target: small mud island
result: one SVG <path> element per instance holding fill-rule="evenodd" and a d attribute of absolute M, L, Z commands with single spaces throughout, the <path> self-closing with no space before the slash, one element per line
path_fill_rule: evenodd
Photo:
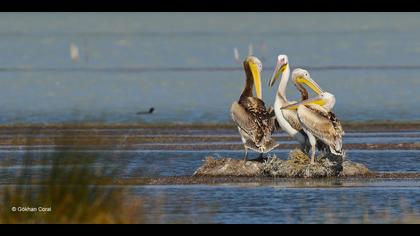
<path fill-rule="evenodd" d="M 272 157 L 247 161 L 229 158 L 219 158 L 207 157 L 204 163 L 194 174 L 194 176 L 202 176 L 223 177 L 227 176 L 236 177 L 268 177 L 313 178 L 349 176 L 364 176 L 371 173 L 365 165 L 347 160 L 341 157 L 333 155 L 323 155 L 319 156 L 314 164 L 310 164 L 310 158 L 300 150 L 296 149 L 290 152 L 287 160 L 280 159 L 276 157 Z"/>

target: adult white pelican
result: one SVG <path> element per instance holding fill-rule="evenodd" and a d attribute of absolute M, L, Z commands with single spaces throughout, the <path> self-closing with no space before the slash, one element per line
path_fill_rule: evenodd
<path fill-rule="evenodd" d="M 342 156 L 344 155 L 342 148 L 342 137 L 344 134 L 340 121 L 337 119 L 335 114 L 331 111 L 335 104 L 335 97 L 333 94 L 326 92 L 322 92 L 316 97 L 304 100 L 300 102 L 288 105 L 282 108 L 282 110 L 297 110 L 297 115 L 300 123 L 310 142 L 312 152 L 311 155 L 311 164 L 315 162 L 315 148 L 318 139 L 320 141 L 329 149 L 329 151 L 335 155 Z"/>
<path fill-rule="evenodd" d="M 295 101 L 288 101 L 286 97 L 286 89 L 290 74 L 290 69 L 287 55 L 279 55 L 277 61 L 272 77 L 268 85 L 272 87 L 280 76 L 281 75 L 280 83 L 277 91 L 274 105 L 274 109 L 277 121 L 281 128 L 301 144 L 301 150 L 308 154 L 310 147 L 308 138 L 301 125 L 298 119 L 296 110 L 282 110 L 283 107 L 297 102 Z M 304 76 L 307 71 L 300 69 L 295 69 L 292 74 L 293 81 L 298 89 L 301 93 L 302 100 L 308 99 L 308 92 L 302 85 L 303 83 L 307 85 L 318 94 L 323 92 L 319 85 L 308 76 Z"/>
<path fill-rule="evenodd" d="M 261 61 L 257 58 L 249 55 L 243 63 L 246 76 L 245 86 L 241 94 L 238 102 L 233 102 L 231 109 L 231 115 L 233 120 L 237 126 L 243 142 L 245 150 L 245 161 L 247 158 L 248 148 L 260 153 L 262 158 L 263 153 L 267 153 L 279 145 L 272 139 L 271 135 L 274 129 L 274 114 L 271 109 L 267 110 L 262 99 L 261 77 L 262 65 Z M 256 97 L 253 96 L 253 88 L 255 84 Z"/>

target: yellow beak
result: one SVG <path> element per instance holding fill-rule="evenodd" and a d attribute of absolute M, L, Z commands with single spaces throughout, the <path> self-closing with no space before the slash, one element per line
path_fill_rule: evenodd
<path fill-rule="evenodd" d="M 324 100 L 321 96 L 317 96 L 317 97 L 307 99 L 300 102 L 288 105 L 281 108 L 282 109 L 295 110 L 301 105 L 312 104 L 316 104 L 320 106 L 324 106 L 326 103 L 325 98 Z"/>
<path fill-rule="evenodd" d="M 256 64 L 250 62 L 249 65 L 253 77 L 255 89 L 256 91 L 256 96 L 260 99 L 262 100 L 262 93 L 261 78 L 260 73 Z"/>
<path fill-rule="evenodd" d="M 305 84 L 315 92 L 318 94 L 320 94 L 324 92 L 320 86 L 312 79 L 310 78 L 306 78 L 302 76 L 300 78 L 299 76 L 296 80 L 297 83 Z"/>
<path fill-rule="evenodd" d="M 276 80 L 280 77 L 280 74 L 284 72 L 287 66 L 287 64 L 283 64 L 279 69 L 279 66 L 276 66 L 276 67 L 273 74 L 271 79 L 269 83 L 270 88 L 271 87 L 275 84 Z"/>

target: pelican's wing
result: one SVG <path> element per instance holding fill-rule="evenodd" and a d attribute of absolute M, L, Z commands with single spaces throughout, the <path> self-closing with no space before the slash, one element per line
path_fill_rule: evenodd
<path fill-rule="evenodd" d="M 270 137 L 275 127 L 274 118 L 275 114 L 273 108 L 266 109 L 265 104 L 261 99 L 254 97 L 245 97 L 247 98 L 240 99 L 239 103 L 246 111 L 248 113 L 253 117 L 255 122 L 259 127 L 258 129 L 262 131 L 262 134 L 256 138 L 258 144 L 260 142 L 262 137 Z"/>
<path fill-rule="evenodd" d="M 256 132 L 260 129 L 258 124 L 256 121 L 255 117 L 248 112 L 245 108 L 238 103 L 234 102 L 231 107 L 231 115 L 233 120 L 240 129 L 244 132 L 255 142 L 256 138 Z"/>
<path fill-rule="evenodd" d="M 343 133 L 342 128 L 340 123 L 332 112 L 329 112 L 322 107 L 318 105 L 314 104 L 310 104 L 303 106 L 299 106 L 298 111 L 298 117 L 304 128 L 316 137 L 335 150 L 341 152 L 342 148 L 342 137 Z"/>
<path fill-rule="evenodd" d="M 241 98 L 239 102 L 241 106 L 251 114 L 252 114 L 257 117 L 269 116 L 268 115 L 268 113 L 265 107 L 265 104 L 261 99 L 253 97 L 244 97 L 246 98 Z"/>
<path fill-rule="evenodd" d="M 283 109 L 282 112 L 283 116 L 287 122 L 291 125 L 291 127 L 298 131 L 302 130 L 302 128 L 300 122 L 298 118 L 297 112 L 298 111 L 294 110 Z"/>
<path fill-rule="evenodd" d="M 341 135 L 345 135 L 343 134 L 345 133 L 343 129 L 340 121 L 333 112 L 329 112 L 330 118 L 331 121 L 334 127 L 337 132 L 337 133 L 341 133 Z"/>

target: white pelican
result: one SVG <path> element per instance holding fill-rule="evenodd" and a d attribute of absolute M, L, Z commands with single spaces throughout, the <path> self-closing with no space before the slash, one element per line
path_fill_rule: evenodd
<path fill-rule="evenodd" d="M 80 56 L 79 49 L 77 45 L 73 43 L 71 43 L 70 46 L 70 58 L 74 61 L 75 61 L 79 60 Z"/>
<path fill-rule="evenodd" d="M 300 123 L 310 142 L 312 152 L 311 155 L 311 163 L 315 163 L 315 147 L 317 144 L 317 140 L 322 142 L 330 152 L 334 154 L 334 155 L 343 156 L 344 154 L 342 150 L 342 136 L 345 135 L 340 122 L 331 110 L 335 104 L 335 97 L 333 94 L 326 92 L 322 92 L 316 97 L 304 100 L 300 102 L 288 105 L 282 108 L 282 110 L 297 110 L 297 115 Z"/>
<path fill-rule="evenodd" d="M 272 139 L 271 135 L 274 129 L 274 114 L 271 109 L 267 110 L 262 99 L 261 77 L 262 65 L 261 61 L 257 58 L 249 55 L 243 63 L 246 76 L 246 81 L 245 86 L 241 94 L 238 102 L 233 102 L 231 109 L 231 115 L 233 120 L 237 126 L 243 142 L 245 150 L 245 161 L 247 157 L 248 148 L 260 153 L 260 159 L 264 153 L 267 153 L 279 145 Z M 253 88 L 255 84 L 256 97 L 253 96 Z"/>
<path fill-rule="evenodd" d="M 280 82 L 274 105 L 274 109 L 277 121 L 281 128 L 301 144 L 301 150 L 308 154 L 310 147 L 308 137 L 302 128 L 298 119 L 296 110 L 282 110 L 283 107 L 297 102 L 295 101 L 288 101 L 286 97 L 286 89 L 290 74 L 290 70 L 288 58 L 286 55 L 279 55 L 272 77 L 269 83 L 270 88 L 274 85 L 277 79 L 281 76 Z M 319 85 L 308 76 L 304 76 L 305 71 L 301 69 L 297 69 L 293 71 L 292 76 L 294 82 L 299 91 L 301 92 L 302 100 L 306 100 L 308 98 L 308 94 L 305 88 L 301 85 L 302 83 L 307 85 L 318 94 L 323 92 Z"/>

